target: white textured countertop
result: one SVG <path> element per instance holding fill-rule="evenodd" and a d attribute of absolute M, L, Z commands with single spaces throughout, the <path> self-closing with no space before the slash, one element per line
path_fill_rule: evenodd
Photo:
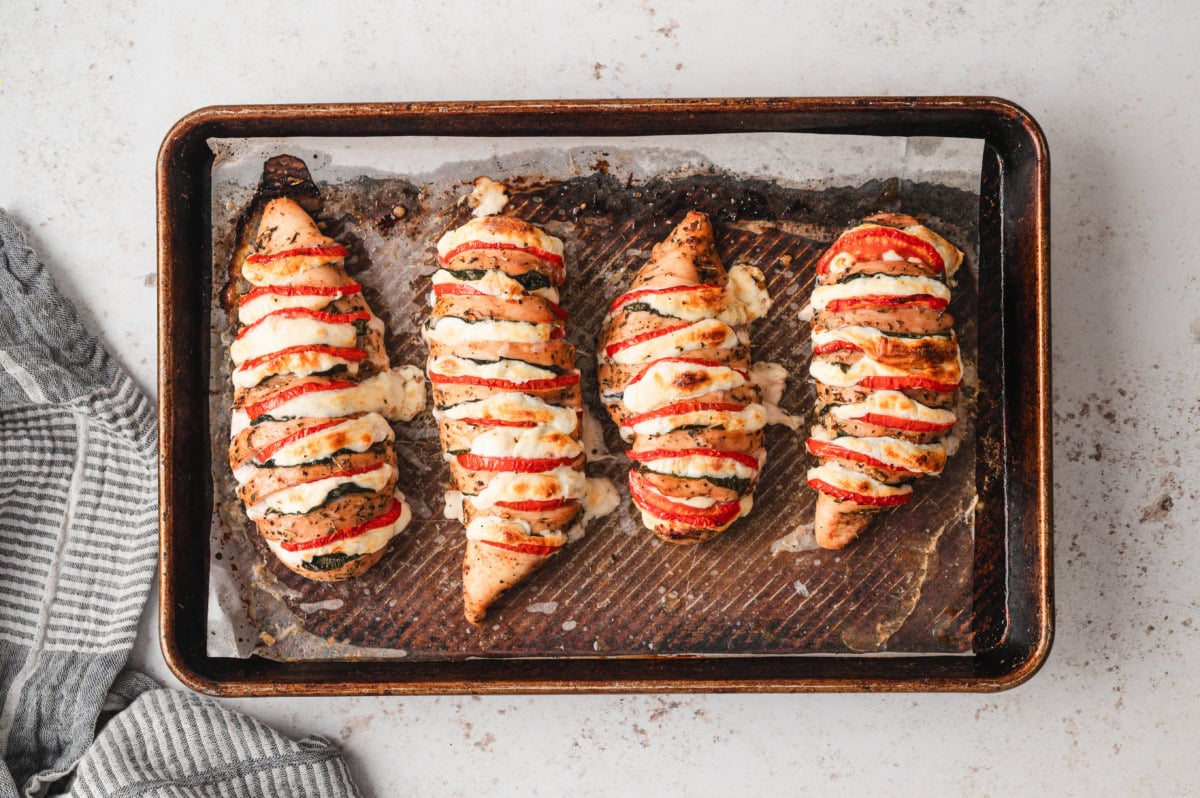
<path fill-rule="evenodd" d="M 1052 152 L 1057 637 L 1047 666 L 1015 691 L 992 695 L 859 695 L 263 699 L 229 702 L 292 734 L 319 733 L 340 742 L 361 785 L 371 795 L 562 794 L 868 794 L 1187 794 L 1200 782 L 1200 759 L 1194 751 L 1200 727 L 1200 558 L 1196 434 L 1200 426 L 1200 271 L 1188 247 L 1200 205 L 1199 10 L 1191 3 L 1061 2 L 854 4 L 792 10 L 782 3 L 647 3 L 535 4 L 493 3 L 345 4 L 338 14 L 304 4 L 207 3 L 189 12 L 146 2 L 115 10 L 95 1 L 7 7 L 0 30 L 0 197 L 93 327 L 149 393 L 155 384 L 155 154 L 170 124 L 192 108 L 223 103 L 514 98 L 889 94 L 995 94 L 1017 101 L 1041 121 Z M 133 664 L 174 685 L 157 648 L 153 605 L 145 616 Z"/>

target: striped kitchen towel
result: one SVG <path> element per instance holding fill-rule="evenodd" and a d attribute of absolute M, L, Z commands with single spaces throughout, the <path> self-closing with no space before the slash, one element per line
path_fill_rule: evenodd
<path fill-rule="evenodd" d="M 0 209 L 0 743 L 5 767 L 0 768 L 0 797 L 42 795 L 79 767 L 70 792 L 83 796 L 206 796 L 359 795 L 336 749 L 318 737 L 292 742 L 258 723 L 199 696 L 162 689 L 140 674 L 123 673 L 153 577 L 157 550 L 156 439 L 154 408 L 82 323 L 74 307 L 60 293 L 12 220 Z M 100 713 L 128 704 L 109 721 L 93 744 Z"/>

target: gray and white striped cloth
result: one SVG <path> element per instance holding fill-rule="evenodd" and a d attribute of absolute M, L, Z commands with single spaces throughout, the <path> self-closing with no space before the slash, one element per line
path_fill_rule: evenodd
<path fill-rule="evenodd" d="M 12 220 L 0 209 L 0 747 L 6 767 L 0 768 L 0 796 L 36 796 L 63 789 L 63 780 L 75 771 L 69 794 L 85 796 L 358 796 L 339 752 L 319 736 L 293 742 L 253 720 L 200 696 L 160 688 L 143 675 L 122 671 L 132 647 L 155 567 L 157 550 L 156 437 L 154 408 L 82 323 L 74 307 L 60 293 Z M 100 713 L 121 710 L 96 734 Z"/>

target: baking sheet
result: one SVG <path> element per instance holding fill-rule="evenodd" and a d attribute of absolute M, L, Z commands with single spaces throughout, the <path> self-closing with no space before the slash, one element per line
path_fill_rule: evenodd
<path fill-rule="evenodd" d="M 761 476 L 753 515 L 713 542 L 684 549 L 663 544 L 642 528 L 628 502 L 496 606 L 482 630 L 462 621 L 458 577 L 463 535 L 459 523 L 440 519 L 441 492 L 447 477 L 429 415 L 396 427 L 403 488 L 414 504 L 415 521 L 378 566 L 361 579 L 329 585 L 307 582 L 273 561 L 235 500 L 225 458 L 228 427 L 227 317 L 215 304 L 212 315 L 212 449 L 214 499 L 208 647 L 209 656 L 266 656 L 277 659 L 376 657 L 455 659 L 474 656 L 629 656 L 894 652 L 969 653 L 975 458 L 973 428 L 963 424 L 963 444 L 940 479 L 919 483 L 915 502 L 881 517 L 863 540 L 840 552 L 804 550 L 771 557 L 771 542 L 811 522 L 814 497 L 804 484 L 804 435 L 776 426 L 767 431 L 768 465 Z M 620 139 L 512 139 L 450 138 L 213 140 L 213 285 L 220 286 L 228 269 L 236 218 L 249 200 L 265 159 L 284 152 L 303 157 L 321 188 L 328 230 L 351 247 L 349 265 L 387 325 L 393 363 L 424 363 L 419 332 L 437 236 L 469 214 L 460 202 L 473 178 L 484 174 L 515 187 L 508 213 L 537 222 L 567 241 L 569 337 L 579 347 L 585 397 L 616 455 L 589 465 L 589 473 L 609 475 L 621 486 L 626 466 L 616 434 L 596 400 L 592 353 L 601 315 L 656 243 L 691 206 L 711 213 L 727 266 L 743 258 L 763 267 L 776 306 L 753 330 L 755 359 L 781 361 L 793 374 L 784 409 L 807 416 L 812 406 L 807 325 L 796 319 L 811 290 L 813 261 L 847 222 L 878 209 L 928 214 L 930 224 L 968 252 L 953 306 L 966 363 L 975 363 L 975 275 L 981 140 L 889 138 L 800 134 L 734 134 Z"/>

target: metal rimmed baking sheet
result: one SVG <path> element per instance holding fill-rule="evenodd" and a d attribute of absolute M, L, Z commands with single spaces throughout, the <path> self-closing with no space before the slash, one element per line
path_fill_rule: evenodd
<path fill-rule="evenodd" d="M 586 103 L 428 107 L 363 106 L 322 109 L 210 110 L 183 122 L 164 145 L 160 182 L 163 349 L 164 531 L 164 590 L 184 600 L 163 607 L 164 650 L 174 668 L 195 686 L 219 693 L 603 689 L 994 689 L 1026 676 L 1041 658 L 1049 641 L 1048 507 L 1043 456 L 1023 508 L 1011 504 L 1013 444 L 1019 442 L 1024 456 L 1045 429 L 1019 418 L 1020 441 L 1010 439 L 1013 423 L 1012 392 L 1044 390 L 1046 374 L 1020 365 L 1020 382 L 1011 381 L 1007 346 L 1009 300 L 1025 298 L 1015 308 L 1044 323 L 1044 248 L 1014 262 L 1005 261 L 1007 238 L 1019 244 L 1038 232 L 1038 224 L 1022 228 L 1006 210 L 1020 199 L 1023 210 L 1045 208 L 1037 189 L 1046 165 L 1038 160 L 1036 127 L 1011 106 L 993 101 L 935 100 L 865 104 L 846 100 L 664 102 L 660 103 Z M 977 136 L 988 141 L 980 219 L 980 329 L 995 337 L 980 371 L 995 366 L 996 378 L 980 411 L 995 419 L 994 431 L 979 440 L 992 465 L 977 470 L 976 481 L 985 497 L 973 546 L 972 613 L 964 622 L 975 645 L 966 657 L 879 657 L 842 654 L 832 657 L 743 656 L 756 652 L 736 646 L 724 657 L 709 649 L 692 658 L 590 659 L 514 663 L 510 660 L 457 660 L 433 670 L 418 662 L 339 663 L 269 663 L 259 658 L 241 661 L 210 657 L 197 646 L 194 624 L 207 597 L 188 589 L 198 587 L 180 565 L 208 552 L 180 511 L 208 481 L 194 449 L 184 458 L 180 446 L 206 412 L 178 390 L 208 367 L 206 347 L 178 339 L 178 333 L 208 321 L 188 285 L 207 298 L 204 275 L 193 273 L 208 253 L 201 237 L 212 223 L 195 206 L 206 197 L 208 164 L 196 145 L 199 135 L 365 135 L 417 133 L 561 133 L 570 135 L 661 132 L 665 126 L 692 126 L 693 131 L 837 129 L 844 132 Z M 998 588 L 1014 577 L 1031 579 L 1017 606 Z M 1027 181 L 1028 196 L 1009 196 L 1000 175 Z M 1033 276 L 1005 293 L 1007 268 Z M 1044 362 L 1044 337 L 1033 337 L 1032 363 Z M 171 193 L 171 186 L 190 186 L 196 193 Z M 1042 213 L 1022 213 L 1019 218 L 1045 221 Z M 198 247 L 180 249 L 185 238 Z"/>

